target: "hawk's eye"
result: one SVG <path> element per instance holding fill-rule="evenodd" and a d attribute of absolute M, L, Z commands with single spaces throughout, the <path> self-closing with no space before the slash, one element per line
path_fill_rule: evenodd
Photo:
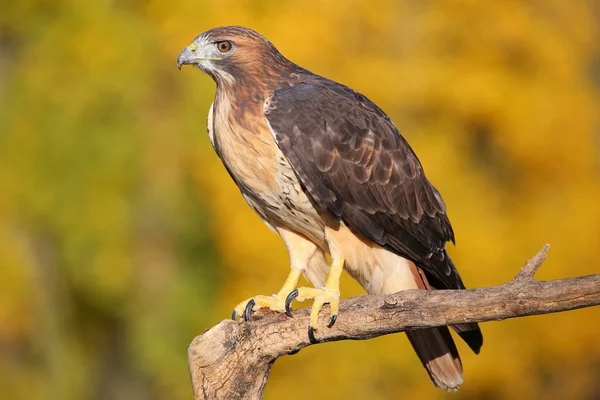
<path fill-rule="evenodd" d="M 217 46 L 218 50 L 222 53 L 225 53 L 231 50 L 232 46 L 232 44 L 230 41 L 226 40 L 225 41 L 221 41 L 217 42 Z"/>

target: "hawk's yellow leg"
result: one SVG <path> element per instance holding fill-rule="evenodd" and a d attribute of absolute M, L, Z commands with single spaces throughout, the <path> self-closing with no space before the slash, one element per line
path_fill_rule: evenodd
<path fill-rule="evenodd" d="M 281 312 L 285 311 L 285 300 L 287 295 L 297 287 L 301 273 L 298 269 L 292 268 L 284 284 L 277 294 L 273 294 L 272 296 L 258 295 L 239 303 L 235 308 L 232 315 L 232 319 L 236 320 L 238 316 L 243 315 L 248 322 L 252 311 L 256 311 L 261 308 L 267 308 L 273 311 Z"/>
<path fill-rule="evenodd" d="M 289 303 L 295 298 L 299 301 L 303 301 L 306 299 L 315 299 L 311 309 L 310 320 L 308 330 L 310 341 L 315 342 L 314 332 L 317 328 L 319 313 L 324 304 L 330 303 L 330 308 L 331 318 L 328 327 L 331 327 L 335 323 L 339 308 L 340 288 L 340 279 L 344 265 L 344 259 L 333 259 L 330 270 L 327 278 L 325 287 L 321 288 L 301 287 L 291 292 L 286 301 L 286 313 L 288 313 Z"/>

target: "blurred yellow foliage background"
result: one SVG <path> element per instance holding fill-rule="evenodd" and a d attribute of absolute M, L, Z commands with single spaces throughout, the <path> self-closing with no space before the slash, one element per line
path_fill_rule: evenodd
<path fill-rule="evenodd" d="M 429 177 L 444 196 L 457 237 L 457 248 L 450 250 L 469 288 L 504 283 L 547 241 L 553 247 L 537 278 L 552 279 L 600 272 L 600 6 L 594 0 L 396 1 L 277 1 L 3 0 L 0 15 L 0 395 L 1 399 L 185 399 L 191 397 L 185 350 L 194 336 L 228 316 L 236 302 L 253 295 L 276 292 L 288 272 L 288 259 L 283 245 L 247 207 L 210 146 L 206 133 L 206 115 L 214 93 L 214 83 L 197 69 L 176 70 L 176 55 L 199 33 L 214 26 L 237 24 L 254 28 L 269 38 L 287 57 L 310 70 L 358 89 L 383 108 L 416 150 Z M 264 396 L 268 399 L 368 399 L 600 399 L 600 309 L 593 309 L 482 324 L 486 343 L 478 357 L 460 342 L 466 382 L 457 395 L 434 389 L 405 339 L 400 334 L 363 342 L 344 342 L 315 346 L 276 362 Z M 343 298 L 362 292 L 358 285 L 345 276 L 342 282 Z"/>

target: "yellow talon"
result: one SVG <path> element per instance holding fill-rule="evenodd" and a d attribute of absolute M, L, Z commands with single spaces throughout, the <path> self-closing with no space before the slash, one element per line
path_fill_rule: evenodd
<path fill-rule="evenodd" d="M 239 303 L 234 309 L 232 316 L 232 319 L 236 320 L 238 316 L 244 316 L 245 321 L 250 321 L 252 312 L 263 308 L 267 308 L 273 311 L 280 312 L 285 311 L 285 301 L 286 297 L 297 285 L 301 273 L 299 270 L 292 268 L 284 284 L 278 293 L 271 296 L 258 295 Z"/>
<path fill-rule="evenodd" d="M 311 310 L 309 326 L 309 337 L 312 342 L 316 341 L 314 337 L 314 331 L 317 329 L 319 313 L 324 304 L 330 303 L 330 313 L 331 317 L 329 327 L 333 326 L 336 320 L 339 308 L 340 290 L 339 292 L 340 279 L 344 264 L 344 259 L 334 259 L 327 279 L 325 287 L 319 289 L 317 288 L 304 287 L 298 288 L 287 297 L 286 306 L 295 298 L 299 301 L 303 301 L 307 299 L 315 299 Z"/>

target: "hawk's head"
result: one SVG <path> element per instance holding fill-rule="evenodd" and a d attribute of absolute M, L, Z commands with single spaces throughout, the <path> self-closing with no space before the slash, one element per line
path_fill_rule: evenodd
<path fill-rule="evenodd" d="M 207 31 L 198 36 L 195 40 L 180 53 L 177 62 L 179 68 L 185 64 L 195 65 L 215 79 L 216 83 L 232 83 L 260 73 L 264 74 L 267 69 L 275 70 L 279 67 L 283 67 L 291 65 L 265 37 L 250 29 L 237 26 L 226 26 L 215 28 Z"/>

